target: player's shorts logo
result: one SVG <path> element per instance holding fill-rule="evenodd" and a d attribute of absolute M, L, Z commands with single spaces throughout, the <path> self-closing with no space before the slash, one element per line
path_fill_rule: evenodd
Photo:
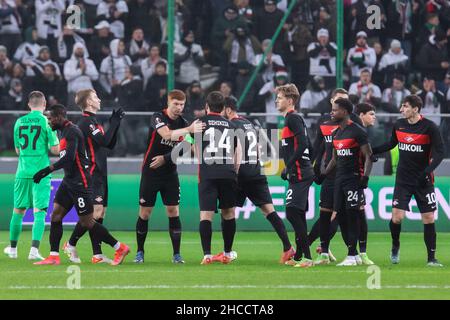
<path fill-rule="evenodd" d="M 147 201 L 145 199 L 141 198 L 139 202 L 142 204 L 143 204 Z"/>
<path fill-rule="evenodd" d="M 399 204 L 399 203 L 398 199 L 394 199 L 393 202 L 393 206 L 395 206 Z"/>
<path fill-rule="evenodd" d="M 95 201 L 98 202 L 102 202 L 103 200 L 104 199 L 100 196 L 99 196 L 95 198 Z"/>

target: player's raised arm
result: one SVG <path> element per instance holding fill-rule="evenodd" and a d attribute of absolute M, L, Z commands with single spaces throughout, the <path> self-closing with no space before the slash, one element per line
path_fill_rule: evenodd
<path fill-rule="evenodd" d="M 189 134 L 201 133 L 205 127 L 205 124 L 201 122 L 201 121 L 197 119 L 189 126 L 184 128 L 173 130 L 169 129 L 167 125 L 165 124 L 161 125 L 161 122 L 160 124 L 156 124 L 156 126 L 160 125 L 159 129 L 157 131 L 160 136 L 165 140 L 178 141 L 180 140 L 180 137 L 183 137 Z"/>
<path fill-rule="evenodd" d="M 398 143 L 398 142 L 396 134 L 396 130 L 395 125 L 392 131 L 391 137 L 389 140 L 389 141 L 382 145 L 373 148 L 373 154 L 380 154 L 388 151 L 396 147 Z"/>
<path fill-rule="evenodd" d="M 104 135 L 99 128 L 94 127 L 89 130 L 89 137 L 93 139 L 99 146 L 111 149 L 114 148 L 117 138 L 117 133 L 120 126 L 121 121 L 125 115 L 124 109 L 120 108 L 117 110 L 113 110 L 112 114 L 110 118 L 110 126 Z"/>

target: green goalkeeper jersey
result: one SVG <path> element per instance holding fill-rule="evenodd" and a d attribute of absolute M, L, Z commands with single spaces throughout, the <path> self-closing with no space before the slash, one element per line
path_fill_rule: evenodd
<path fill-rule="evenodd" d="M 49 126 L 47 118 L 39 111 L 32 111 L 28 114 L 21 117 L 16 121 L 14 129 L 14 140 L 15 148 L 19 150 L 19 162 L 16 174 L 16 178 L 32 178 L 36 172 L 50 165 L 50 163 L 48 154 L 50 147 L 58 145 L 59 141 L 55 131 L 52 131 L 51 127 Z"/>

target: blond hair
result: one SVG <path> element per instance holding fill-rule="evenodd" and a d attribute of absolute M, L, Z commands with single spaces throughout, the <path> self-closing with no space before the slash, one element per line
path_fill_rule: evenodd
<path fill-rule="evenodd" d="M 293 84 L 285 84 L 287 85 L 278 86 L 276 89 L 277 94 L 281 93 L 282 95 L 288 99 L 292 99 L 293 100 L 293 104 L 296 105 L 298 102 L 300 98 L 300 94 L 297 87 Z"/>
<path fill-rule="evenodd" d="M 96 91 L 92 89 L 84 89 L 86 90 L 81 90 L 77 92 L 75 98 L 75 102 L 81 109 L 83 112 L 87 107 L 87 100 L 90 96 L 92 92 L 93 93 Z"/>

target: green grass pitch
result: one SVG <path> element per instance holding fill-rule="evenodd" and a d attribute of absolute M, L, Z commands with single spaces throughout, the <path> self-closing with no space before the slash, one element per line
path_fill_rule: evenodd
<path fill-rule="evenodd" d="M 262 232 L 237 232 L 234 249 L 238 252 L 238 259 L 230 265 L 217 264 L 204 266 L 199 265 L 202 257 L 199 235 L 193 232 L 184 232 L 182 243 L 182 254 L 186 261 L 186 265 L 172 265 L 171 260 L 171 247 L 168 232 L 153 232 L 148 235 L 146 246 L 146 263 L 138 266 L 132 262 L 135 252 L 135 237 L 133 232 L 113 232 L 117 238 L 131 246 L 132 251 L 122 266 L 94 265 L 90 264 L 91 252 L 88 236 L 81 239 L 78 247 L 82 263 L 80 267 L 80 289 L 71 290 L 67 288 L 69 262 L 66 256 L 62 255 L 62 264 L 58 266 L 35 266 L 27 260 L 31 233 L 23 232 L 19 245 L 19 259 L 11 260 L 3 254 L 0 259 L 0 299 L 170 299 L 174 300 L 207 299 L 450 299 L 450 234 L 438 234 L 438 256 L 445 268 L 426 268 L 426 253 L 422 233 L 402 233 L 401 263 L 394 266 L 389 263 L 390 235 L 386 233 L 369 233 L 368 252 L 379 268 L 381 289 L 368 289 L 367 284 L 370 275 L 366 266 L 351 267 L 317 266 L 306 270 L 278 265 L 281 246 L 274 233 Z M 332 251 L 340 261 L 345 256 L 345 249 L 338 233 L 332 243 Z M 221 234 L 215 231 L 213 241 L 213 250 L 218 252 L 221 248 Z M 0 246 L 8 245 L 8 232 L 0 232 Z M 44 255 L 48 255 L 47 231 L 40 251 Z M 106 246 L 104 252 L 111 257 L 113 250 Z M 68 239 L 70 231 L 66 230 L 63 239 Z"/>

